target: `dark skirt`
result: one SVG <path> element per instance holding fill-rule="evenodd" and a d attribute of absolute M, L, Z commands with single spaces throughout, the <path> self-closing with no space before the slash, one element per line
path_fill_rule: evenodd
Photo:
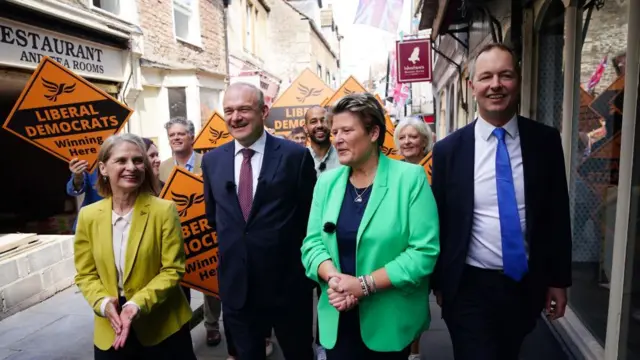
<path fill-rule="evenodd" d="M 182 328 L 158 344 L 153 346 L 145 347 L 139 341 L 132 326 L 124 347 L 116 351 L 113 347 L 107 350 L 102 350 L 94 346 L 94 360 L 139 360 L 143 359 L 162 360 L 197 360 L 193 348 L 190 330 L 190 324 L 188 321 Z M 121 306 L 127 301 L 123 298 L 119 299 Z"/>
<path fill-rule="evenodd" d="M 376 352 L 369 349 L 364 343 L 361 336 L 360 326 L 359 311 L 358 307 L 340 314 L 337 338 L 337 342 L 334 348 L 326 350 L 328 360 L 351 360 L 356 359 L 379 360 L 406 360 L 410 352 L 409 346 L 402 351 L 394 352 Z"/>

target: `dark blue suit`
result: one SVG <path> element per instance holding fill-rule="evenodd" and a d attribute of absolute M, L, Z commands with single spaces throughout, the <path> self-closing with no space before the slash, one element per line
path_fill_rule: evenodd
<path fill-rule="evenodd" d="M 286 358 L 304 360 L 313 358 L 312 343 L 312 283 L 305 277 L 300 250 L 305 234 L 316 178 L 313 160 L 308 150 L 292 142 L 267 135 L 262 165 L 249 219 L 245 222 L 238 199 L 234 175 L 235 142 L 230 142 L 207 153 L 202 162 L 205 198 L 208 222 L 217 230 L 219 249 L 219 282 L 225 325 L 229 326 L 241 360 L 265 359 L 264 335 L 267 330 L 273 328 Z"/>
<path fill-rule="evenodd" d="M 443 316 L 450 330 L 457 359 L 503 359 L 511 356 L 497 355 L 485 345 L 492 342 L 492 324 L 511 320 L 515 326 L 507 328 L 498 336 L 513 343 L 512 352 L 517 352 L 523 338 L 533 327 L 545 303 L 546 292 L 549 287 L 565 288 L 571 286 L 571 232 L 568 195 L 563 152 L 560 136 L 557 130 L 523 117 L 517 117 L 524 173 L 524 187 L 526 214 L 526 230 L 525 239 L 529 248 L 529 273 L 521 283 L 510 283 L 503 274 L 471 269 L 465 264 L 471 236 L 474 208 L 475 121 L 436 143 L 433 152 L 433 166 L 432 189 L 437 203 L 440 223 L 441 252 L 432 281 L 432 287 L 443 294 Z M 489 316 L 477 308 L 496 309 L 503 315 Z M 486 303 L 478 305 L 474 298 Z M 517 304 L 514 308 L 507 304 Z"/>

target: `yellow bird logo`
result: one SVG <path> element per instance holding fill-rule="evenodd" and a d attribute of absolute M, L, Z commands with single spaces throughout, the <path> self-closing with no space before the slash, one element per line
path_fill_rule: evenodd
<path fill-rule="evenodd" d="M 209 128 L 209 132 L 212 136 L 209 140 L 211 143 L 215 145 L 220 140 L 228 138 L 230 135 L 230 133 L 226 132 L 223 130 L 217 130 L 213 128 Z"/>
<path fill-rule="evenodd" d="M 42 78 L 43 85 L 51 94 L 44 95 L 46 99 L 47 99 L 53 102 L 56 102 L 59 96 L 65 93 L 72 93 L 76 87 L 75 83 L 68 85 L 65 83 L 57 84 Z"/>
<path fill-rule="evenodd" d="M 200 203 L 204 202 L 204 194 L 199 194 L 193 193 L 188 196 L 181 194 L 176 193 L 172 191 L 172 199 L 178 206 L 183 208 L 178 210 L 179 216 L 183 217 L 187 216 L 187 212 L 189 208 L 196 204 L 200 204 Z"/>
<path fill-rule="evenodd" d="M 298 84 L 298 92 L 299 90 L 301 96 L 295 98 L 301 103 L 304 103 L 309 97 L 313 97 L 318 96 L 322 94 L 322 89 L 320 89 L 310 88 L 304 85 L 300 84 L 299 86 Z"/>
<path fill-rule="evenodd" d="M 382 146 L 382 152 L 387 156 L 395 155 L 397 154 L 397 150 L 393 148 L 389 148 L 385 146 Z"/>

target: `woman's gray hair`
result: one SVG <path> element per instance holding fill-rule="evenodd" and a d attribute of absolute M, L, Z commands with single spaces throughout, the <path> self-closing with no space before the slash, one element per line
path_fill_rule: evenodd
<path fill-rule="evenodd" d="M 375 126 L 379 126 L 379 136 L 377 140 L 378 146 L 380 149 L 383 145 L 386 131 L 385 116 L 385 112 L 378 100 L 374 96 L 369 93 L 355 93 L 343 97 L 338 101 L 330 111 L 332 119 L 336 115 L 346 112 L 349 112 L 357 116 L 363 125 L 368 134 Z"/>
<path fill-rule="evenodd" d="M 413 117 L 408 117 L 399 121 L 399 122 L 396 126 L 394 134 L 394 139 L 396 148 L 400 151 L 399 138 L 401 133 L 405 127 L 410 126 L 414 128 L 425 140 L 426 145 L 425 150 L 425 154 L 430 151 L 433 145 L 433 134 L 431 129 L 429 125 L 420 119 Z"/>

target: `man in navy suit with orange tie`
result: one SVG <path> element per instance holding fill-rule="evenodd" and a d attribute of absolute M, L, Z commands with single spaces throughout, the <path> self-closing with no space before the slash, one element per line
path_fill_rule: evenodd
<path fill-rule="evenodd" d="M 516 58 L 509 48 L 501 44 L 490 44 L 480 49 L 471 69 L 471 86 L 478 105 L 478 119 L 436 143 L 433 152 L 432 187 L 439 213 L 441 250 L 432 283 L 452 340 L 456 360 L 517 360 L 524 337 L 533 329 L 543 308 L 552 321 L 563 316 L 567 300 L 566 288 L 571 285 L 571 237 L 568 194 L 561 138 L 557 130 L 517 115 L 519 97 L 520 77 Z"/>
<path fill-rule="evenodd" d="M 312 283 L 305 277 L 300 250 L 305 234 L 316 178 L 313 160 L 308 150 L 292 142 L 269 135 L 263 128 L 268 112 L 261 90 L 250 84 L 236 82 L 227 89 L 223 102 L 225 122 L 235 140 L 206 153 L 202 163 L 208 223 L 217 231 L 219 248 L 219 282 L 224 324 L 229 330 L 240 360 L 258 360 L 266 358 L 264 336 L 272 327 L 286 359 L 313 360 Z"/>

